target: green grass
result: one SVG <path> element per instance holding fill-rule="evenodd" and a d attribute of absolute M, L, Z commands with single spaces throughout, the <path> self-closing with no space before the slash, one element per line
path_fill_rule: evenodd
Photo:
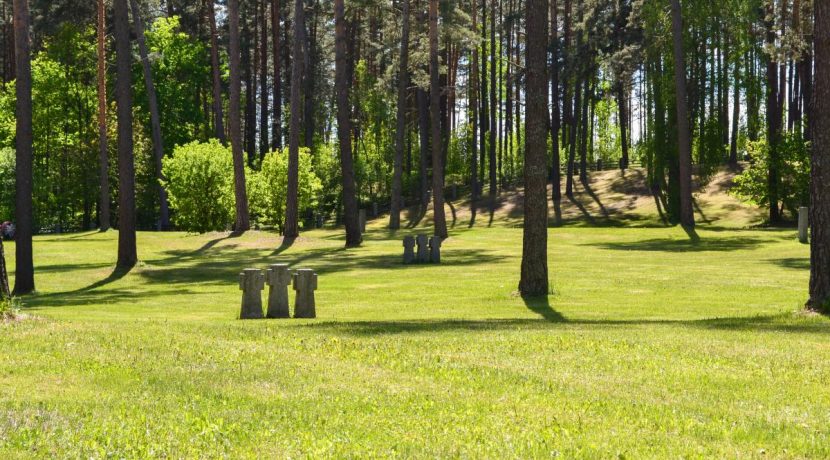
<path fill-rule="evenodd" d="M 139 233 L 140 266 L 129 273 L 113 273 L 117 232 L 38 237 L 35 241 L 39 293 L 24 299 L 24 312 L 37 318 L 0 325 L 0 457 L 119 457 L 468 457 L 625 457 L 828 458 L 830 449 L 830 319 L 802 313 L 809 273 L 808 248 L 796 242 L 794 230 L 700 228 L 696 242 L 679 228 L 595 228 L 571 226 L 550 229 L 550 264 L 555 296 L 527 302 L 516 296 L 521 250 L 521 228 L 457 226 L 444 246 L 442 266 L 401 266 L 401 232 L 392 235 L 375 222 L 362 249 L 343 250 L 340 230 L 312 230 L 287 249 L 274 234 L 251 232 L 242 236 Z M 239 321 L 237 274 L 243 267 L 262 267 L 277 261 L 319 271 L 318 319 Z"/>

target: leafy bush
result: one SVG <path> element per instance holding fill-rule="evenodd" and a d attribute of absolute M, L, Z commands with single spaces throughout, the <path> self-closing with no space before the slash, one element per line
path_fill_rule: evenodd
<path fill-rule="evenodd" d="M 16 178 L 15 167 L 16 161 L 14 149 L 8 148 L 2 148 L 0 151 L 0 222 L 9 221 L 14 220 L 15 200 L 15 176 Z"/>
<path fill-rule="evenodd" d="M 171 156 L 163 159 L 163 171 L 169 196 L 171 208 L 175 211 L 172 216 L 176 225 L 183 230 L 201 232 L 216 230 L 225 230 L 233 220 L 235 204 L 233 162 L 231 151 L 214 139 L 206 143 L 195 142 L 177 147 Z"/>
<path fill-rule="evenodd" d="M 778 148 L 779 157 L 777 163 L 780 178 L 779 193 L 779 200 L 784 209 L 792 215 L 797 215 L 798 208 L 809 204 L 810 166 L 810 149 L 800 133 L 784 133 Z M 745 201 L 762 206 L 769 206 L 768 170 L 770 163 L 768 146 L 765 140 L 747 143 L 747 150 L 752 159 L 751 166 L 735 179 L 735 187 L 731 190 L 732 194 Z"/>
<path fill-rule="evenodd" d="M 288 148 L 281 151 L 270 152 L 264 157 L 260 171 L 249 175 L 249 195 L 251 202 L 251 210 L 258 218 L 261 223 L 274 225 L 282 232 L 284 228 L 287 193 L 288 159 Z M 302 148 L 299 154 L 298 198 L 300 212 L 317 206 L 317 197 L 322 188 L 321 181 L 313 171 L 312 162 L 312 157 L 308 149 Z"/>

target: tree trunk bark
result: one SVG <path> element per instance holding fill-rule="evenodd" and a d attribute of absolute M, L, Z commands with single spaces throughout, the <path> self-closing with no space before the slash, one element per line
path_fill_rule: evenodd
<path fill-rule="evenodd" d="M 552 50 L 552 61 L 550 71 L 550 85 L 552 104 L 550 130 L 552 149 L 552 159 L 551 172 L 550 176 L 552 185 L 552 201 L 555 206 L 561 201 L 561 162 L 560 155 L 559 134 L 561 121 L 559 101 L 559 65 L 558 22 L 558 4 L 557 0 L 551 0 L 550 5 L 550 38 Z"/>
<path fill-rule="evenodd" d="M 211 48 L 211 65 L 213 93 L 214 125 L 216 138 L 225 146 L 227 141 L 225 132 L 221 83 L 218 42 L 215 13 L 214 0 L 208 0 L 208 6 Z"/>
<path fill-rule="evenodd" d="M 547 209 L 546 186 L 547 173 L 546 156 L 549 113 L 547 108 L 548 94 L 548 83 L 545 70 L 546 66 L 547 16 L 538 12 L 548 12 L 547 0 L 526 0 L 526 27 L 527 31 L 526 58 L 526 87 L 527 92 L 526 141 L 524 172 L 525 183 L 523 245 L 519 290 L 522 296 L 546 296 L 549 292 L 547 253 Z"/>
<path fill-rule="evenodd" d="M 147 94 L 151 121 L 151 132 L 154 156 L 154 163 L 156 170 L 156 176 L 159 182 L 155 185 L 158 189 L 160 211 L 159 218 L 159 224 L 160 230 L 168 230 L 170 226 L 168 199 L 166 190 L 162 184 L 164 178 L 162 172 L 162 160 L 164 152 L 157 98 L 152 75 L 144 33 L 144 27 L 139 8 L 136 0 L 130 0 L 130 7 L 132 12 L 143 72 Z"/>
<path fill-rule="evenodd" d="M 280 0 L 272 0 L 271 4 L 272 18 L 272 31 L 273 53 L 272 58 L 274 85 L 273 105 L 272 148 L 279 149 L 282 147 L 282 129 L 281 122 L 282 115 L 281 111 L 282 99 L 282 88 L 280 67 L 281 55 L 280 30 Z"/>
<path fill-rule="evenodd" d="M 430 141 L 429 100 L 427 91 L 419 87 L 416 91 L 416 95 L 418 107 L 419 129 L 420 157 L 419 165 L 420 185 L 420 194 L 421 212 L 425 214 L 428 207 L 429 195 L 428 167 L 430 151 L 429 149 Z"/>
<path fill-rule="evenodd" d="M 483 148 L 483 144 L 479 143 L 478 135 L 479 131 L 478 118 L 478 100 L 479 82 L 478 77 L 479 55 L 479 47 L 475 44 L 472 49 L 472 59 L 470 67 L 470 102 L 468 106 L 470 110 L 470 122 L 472 127 L 471 140 L 470 172 L 471 186 L 471 198 L 470 202 L 471 218 L 471 222 L 474 222 L 477 210 L 477 203 L 479 187 L 478 176 L 478 162 L 479 148 Z M 476 0 L 472 0 L 471 12 L 472 16 L 472 33 L 477 35 L 478 31 Z"/>
<path fill-rule="evenodd" d="M 730 157 L 729 161 L 730 165 L 735 166 L 738 164 L 738 151 L 737 151 L 740 111 L 740 63 L 736 61 L 734 69 L 734 80 L 733 103 L 732 123 L 730 145 Z"/>
<path fill-rule="evenodd" d="M 497 170 L 496 145 L 496 135 L 497 131 L 496 122 L 496 45 L 495 36 L 496 14 L 496 0 L 490 0 L 490 47 L 489 80 L 490 84 L 489 89 L 489 107 L 490 125 L 488 140 L 488 163 L 490 190 L 489 189 L 490 205 L 491 212 L 495 209 L 495 198 L 498 193 Z"/>
<path fill-rule="evenodd" d="M 401 49 L 400 54 L 400 67 L 398 77 L 398 90 L 395 159 L 394 157 L 389 229 L 396 230 L 400 228 L 400 221 L 403 165 L 404 145 L 406 130 L 406 104 L 407 84 L 409 79 L 408 64 L 409 18 L 409 0 L 402 0 L 403 4 Z"/>
<path fill-rule="evenodd" d="M 14 294 L 19 295 L 27 294 L 35 290 L 35 271 L 32 253 L 32 236 L 34 224 L 32 216 L 32 161 L 32 73 L 31 50 L 29 40 L 29 0 L 14 0 L 14 24 L 16 95 L 15 111 L 16 131 L 15 139 L 16 155 L 15 217 L 17 221 L 17 229 L 15 235 L 15 259 Z"/>
<path fill-rule="evenodd" d="M 239 6 L 239 0 L 229 0 L 229 25 L 230 83 L 229 118 L 229 124 L 234 170 L 234 178 L 236 213 L 234 231 L 243 232 L 248 230 L 250 226 L 245 173 L 245 162 L 242 144 L 242 136 L 240 122 L 241 89 L 240 66 Z"/>
<path fill-rule="evenodd" d="M 620 138 L 622 154 L 620 164 L 620 168 L 623 172 L 628 168 L 629 160 L 629 146 L 628 131 L 629 123 L 627 107 L 628 108 L 625 87 L 625 83 L 621 79 L 617 84 L 616 93 L 617 91 L 617 97 L 620 131 Z M 622 79 L 622 76 L 617 77 Z"/>
<path fill-rule="evenodd" d="M 815 76 L 812 94 L 812 106 L 810 110 L 811 130 L 813 137 L 811 180 L 811 223 L 812 231 L 811 252 L 810 307 L 830 313 L 830 3 L 826 0 L 816 0 L 815 4 Z"/>
<path fill-rule="evenodd" d="M 5 254 L 3 242 L 2 235 L 0 235 L 0 301 L 4 300 L 8 300 L 12 297 L 10 289 L 6 264 Z"/>
<path fill-rule="evenodd" d="M 304 65 L 303 44 L 305 37 L 304 0 L 295 0 L 293 28 L 294 32 L 294 39 L 292 47 L 291 106 L 289 146 L 288 182 L 287 189 L 286 220 L 284 238 L 295 238 L 299 235 L 298 220 L 298 171 L 301 119 L 301 96 L 302 74 Z"/>
<path fill-rule="evenodd" d="M 359 221 L 351 141 L 351 124 L 350 115 L 351 111 L 347 71 L 348 67 L 348 51 L 344 0 L 335 0 L 334 6 L 336 35 L 336 59 L 335 80 L 337 104 L 338 137 L 342 171 L 343 189 L 344 221 L 346 232 L 346 247 L 356 247 L 363 241 Z"/>
<path fill-rule="evenodd" d="M 767 80 L 766 96 L 767 106 L 766 110 L 767 124 L 767 147 L 769 152 L 768 159 L 769 164 L 768 169 L 769 220 L 772 224 L 780 222 L 779 200 L 778 191 L 779 177 L 777 164 L 778 160 L 778 147 L 781 125 L 781 117 L 778 90 L 779 86 L 778 75 L 778 67 L 773 57 L 768 56 L 766 72 Z M 773 20 L 774 14 L 772 5 L 767 7 L 766 36 L 767 46 L 774 47 L 776 36 Z"/>
<path fill-rule="evenodd" d="M 267 0 L 259 0 L 260 10 L 261 10 L 260 49 L 259 55 L 260 59 L 260 133 L 259 146 L 260 160 L 264 159 L 270 148 L 269 129 L 268 80 L 268 22 L 266 13 L 267 9 L 266 6 Z"/>
<path fill-rule="evenodd" d="M 135 180 L 133 146 L 131 78 L 131 50 L 127 0 L 114 0 L 114 15 L 113 13 L 115 34 L 117 71 L 116 90 L 118 137 L 119 213 L 118 267 L 131 269 L 137 262 L 135 194 Z"/>
<path fill-rule="evenodd" d="M 440 72 L 438 58 L 438 0 L 429 0 L 429 25 L 430 71 L 430 107 L 432 126 L 432 168 L 434 228 L 434 235 L 444 239 L 448 237 L 444 204 L 443 181 L 443 172 L 440 112 L 440 102 L 441 88 L 439 83 L 440 79 Z"/>
<path fill-rule="evenodd" d="M 106 55 L 106 9 L 104 0 L 98 0 L 97 49 L 98 116 L 99 160 L 99 203 L 98 218 L 100 231 L 107 231 L 110 227 L 109 168 L 108 151 L 107 122 Z"/>
<path fill-rule="evenodd" d="M 687 103 L 686 74 L 685 57 L 683 45 L 683 30 L 680 0 L 672 0 L 672 24 L 675 72 L 677 122 L 678 140 L 680 204 L 680 221 L 684 227 L 693 228 L 695 224 L 694 220 L 691 183 L 691 137 L 690 133 Z"/>

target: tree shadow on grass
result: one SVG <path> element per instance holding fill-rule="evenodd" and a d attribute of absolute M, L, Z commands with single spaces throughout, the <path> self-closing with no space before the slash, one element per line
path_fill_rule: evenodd
<path fill-rule="evenodd" d="M 666 252 L 724 252 L 754 249 L 760 246 L 769 240 L 761 238 L 749 236 L 721 237 L 713 237 L 701 238 L 695 233 L 690 233 L 690 238 L 686 240 L 662 238 L 625 242 L 613 242 L 584 244 L 584 246 L 597 247 L 601 249 L 623 251 Z"/>
<path fill-rule="evenodd" d="M 346 334 L 356 336 L 373 336 L 378 335 L 434 333 L 470 331 L 549 330 L 561 331 L 571 326 L 592 327 L 596 329 L 650 327 L 679 327 L 728 332 L 765 332 L 803 334 L 816 334 L 830 337 L 830 318 L 795 318 L 789 313 L 762 316 L 734 317 L 688 320 L 639 319 L 625 320 L 589 320 L 567 319 L 551 309 L 545 314 L 545 302 L 527 307 L 533 311 L 541 310 L 539 318 L 516 318 L 476 320 L 446 319 L 383 321 L 362 321 L 346 322 L 334 321 L 309 323 L 299 326 L 323 332 Z"/>
<path fill-rule="evenodd" d="M 460 249 L 448 249 L 443 251 L 441 265 L 406 265 L 402 264 L 402 253 L 374 254 L 367 254 L 342 247 L 309 249 L 295 252 L 268 253 L 258 249 L 242 248 L 237 245 L 224 245 L 213 249 L 205 254 L 195 254 L 191 251 L 172 250 L 164 253 L 166 257 L 151 261 L 135 274 L 153 283 L 176 284 L 208 284 L 223 285 L 234 282 L 236 276 L 243 268 L 254 267 L 263 268 L 274 263 L 287 263 L 290 268 L 312 268 L 321 276 L 346 271 L 369 270 L 395 270 L 478 265 L 499 262 L 504 256 L 488 251 L 471 251 Z"/>
<path fill-rule="evenodd" d="M 809 270 L 811 266 L 810 258 L 783 258 L 781 259 L 772 259 L 768 261 L 772 263 L 781 267 L 790 269 L 799 270 Z"/>
<path fill-rule="evenodd" d="M 524 297 L 522 298 L 527 308 L 537 314 L 546 321 L 551 322 L 561 322 L 566 321 L 564 316 L 552 308 L 548 296 L 539 296 L 535 297 Z"/>

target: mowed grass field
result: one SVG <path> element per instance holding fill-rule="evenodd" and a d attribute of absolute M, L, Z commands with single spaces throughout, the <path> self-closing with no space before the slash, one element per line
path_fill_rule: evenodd
<path fill-rule="evenodd" d="M 488 227 L 485 216 L 477 226 L 457 225 L 444 245 L 442 265 L 402 266 L 401 238 L 417 229 L 389 233 L 380 220 L 372 223 L 363 248 L 343 250 L 341 229 L 310 230 L 288 248 L 272 233 L 252 232 L 236 237 L 227 234 L 139 233 L 140 266 L 128 273 L 114 272 L 117 232 L 36 237 L 35 241 L 38 293 L 23 299 L 27 320 L 0 324 L 0 458 L 296 458 L 451 457 L 474 458 L 830 458 L 830 319 L 802 312 L 809 274 L 808 246 L 797 243 L 794 229 L 731 228 L 702 224 L 693 239 L 680 228 L 654 226 L 616 228 L 569 225 L 550 229 L 549 254 L 553 296 L 526 301 L 516 295 L 523 232 L 506 221 Z M 280 262 L 318 270 L 317 320 L 239 320 L 238 271 Z M 6 248 L 13 267 L 13 243 Z"/>

